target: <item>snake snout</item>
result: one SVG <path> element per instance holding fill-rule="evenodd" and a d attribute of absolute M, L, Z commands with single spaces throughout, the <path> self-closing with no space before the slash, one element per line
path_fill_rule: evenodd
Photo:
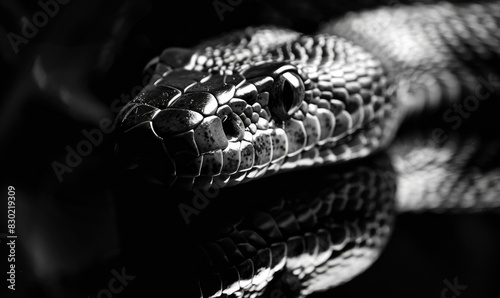
<path fill-rule="evenodd" d="M 294 147 L 299 148 L 303 140 L 293 136 L 297 133 L 288 122 L 303 105 L 305 90 L 303 80 L 295 66 L 284 62 L 259 62 L 239 72 L 202 72 L 181 68 L 168 70 L 158 79 L 144 88 L 120 113 L 116 119 L 120 132 L 119 149 L 127 158 L 144 167 L 157 169 L 152 172 L 160 173 L 158 180 L 168 181 L 173 180 L 178 184 L 191 188 L 197 185 L 209 185 L 216 179 L 224 184 L 240 180 L 248 176 L 256 177 L 265 173 L 270 165 L 279 162 L 288 154 L 293 143 L 301 143 Z"/>

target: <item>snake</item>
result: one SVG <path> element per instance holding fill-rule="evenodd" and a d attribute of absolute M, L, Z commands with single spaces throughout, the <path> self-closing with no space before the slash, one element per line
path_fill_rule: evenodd
<path fill-rule="evenodd" d="M 125 105 L 116 118 L 117 130 L 116 152 L 126 167 L 149 179 L 151 183 L 196 194 L 191 205 L 179 201 L 179 212 L 193 233 L 185 258 L 191 260 L 187 270 L 191 287 L 182 289 L 187 297 L 303 297 L 333 288 L 354 278 L 373 264 L 389 241 L 396 215 L 403 212 L 477 212 L 493 210 L 500 206 L 498 154 L 500 143 L 498 126 L 494 121 L 498 100 L 500 49 L 500 3 L 496 1 L 468 2 L 435 2 L 431 1 L 354 10 L 323 23 L 318 31 L 310 34 L 271 25 L 238 29 L 204 41 L 191 48 L 167 48 L 145 66 L 154 76 L 135 98 Z M 204 209 L 209 202 L 212 210 Z"/>

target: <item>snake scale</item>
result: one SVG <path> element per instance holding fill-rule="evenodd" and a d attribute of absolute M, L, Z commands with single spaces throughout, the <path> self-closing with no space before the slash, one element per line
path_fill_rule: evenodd
<path fill-rule="evenodd" d="M 396 213 L 410 211 L 473 211 L 490 210 L 499 206 L 498 126 L 491 123 L 498 105 L 497 80 L 500 58 L 500 2 L 486 1 L 478 3 L 421 3 L 387 6 L 348 13 L 324 24 L 316 34 L 308 35 L 277 27 L 254 27 L 236 31 L 206 41 L 191 49 L 169 48 L 147 65 L 155 73 L 150 82 L 117 116 L 118 131 L 117 152 L 130 167 L 169 187 L 204 193 L 220 206 L 233 205 L 241 212 L 228 216 L 228 209 L 195 211 L 180 208 L 194 235 L 185 256 L 192 260 L 188 270 L 192 285 L 185 293 L 194 297 L 281 297 L 304 296 L 342 284 L 362 272 L 374 262 L 389 239 Z M 207 204 L 204 197 L 195 204 Z"/>

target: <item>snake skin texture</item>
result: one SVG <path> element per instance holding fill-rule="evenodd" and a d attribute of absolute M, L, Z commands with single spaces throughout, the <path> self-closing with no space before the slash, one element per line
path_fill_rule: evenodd
<path fill-rule="evenodd" d="M 218 187 L 229 186 L 284 170 L 321 165 L 366 156 L 391 140 L 401 116 L 380 63 L 358 47 L 333 36 L 300 36 L 295 32 L 260 28 L 232 34 L 213 46 L 206 45 L 194 53 L 189 52 L 190 63 L 181 69 L 171 69 L 163 64 L 180 50 L 165 50 L 156 67 L 159 78 L 124 108 L 118 118 L 125 142 L 117 146 L 129 156 L 133 156 L 138 163 L 162 166 L 158 171 L 169 177 L 157 177 L 161 182 L 170 181 L 189 189 L 214 185 Z M 157 155 L 126 152 L 137 149 L 137 143 L 147 138 L 146 142 L 156 143 Z M 237 45 L 232 45 L 232 36 L 244 36 Z M 279 35 L 283 38 L 269 42 L 275 35 Z"/>
<path fill-rule="evenodd" d="M 191 49 L 169 48 L 147 65 L 155 73 L 150 83 L 117 116 L 117 153 L 130 168 L 137 169 L 157 182 L 188 191 L 214 189 L 221 192 L 217 200 L 231 204 L 250 202 L 233 222 L 223 222 L 221 227 L 211 229 L 212 225 L 233 211 L 206 211 L 189 225 L 194 234 L 188 254 L 192 259 L 189 276 L 194 281 L 189 293 L 195 297 L 301 297 L 342 284 L 365 270 L 376 260 L 389 238 L 397 212 L 466 210 L 474 212 L 500 207 L 498 140 L 499 128 L 490 122 L 498 107 L 497 77 L 500 69 L 500 3 L 487 1 L 479 3 L 448 3 L 398 5 L 348 13 L 324 24 L 318 34 L 306 35 L 290 30 L 271 27 L 246 28 L 206 41 Z"/>
<path fill-rule="evenodd" d="M 483 140 L 476 136 L 460 137 L 454 136 L 443 146 L 414 142 L 418 137 L 412 136 L 412 142 L 408 136 L 398 140 L 391 149 L 394 167 L 398 173 L 397 178 L 398 182 L 397 207 L 398 212 L 461 212 L 465 210 L 472 212 L 487 210 L 499 206 L 500 188 L 498 181 L 500 181 L 500 169 L 498 165 L 498 155 L 500 144 L 499 140 Z"/>
<path fill-rule="evenodd" d="M 500 6 L 495 2 L 454 4 L 443 2 L 438 4 L 427 5 L 419 4 L 382 9 L 354 14 L 348 14 L 344 17 L 323 26 L 322 31 L 342 36 L 366 48 L 370 48 L 396 76 L 398 97 L 412 113 L 424 110 L 434 110 L 440 106 L 451 106 L 475 91 L 479 77 L 487 77 L 498 73 L 497 65 L 499 57 L 500 36 L 498 30 L 500 15 Z"/>
<path fill-rule="evenodd" d="M 396 183 L 394 171 L 388 156 L 384 156 L 334 170 L 327 168 L 316 171 L 307 171 L 307 178 L 299 172 L 293 172 L 281 177 L 270 177 L 255 184 L 249 183 L 236 188 L 227 188 L 221 203 L 227 206 L 221 210 L 215 209 L 206 210 L 205 217 L 198 222 L 192 223 L 192 228 L 202 235 L 203 241 L 194 241 L 188 256 L 200 290 L 192 296 L 199 297 L 273 297 L 279 295 L 289 297 L 301 297 L 342 284 L 366 269 L 376 260 L 389 238 L 394 225 Z M 276 188 L 268 190 L 266 196 L 255 198 L 255 187 L 264 187 L 268 189 L 284 178 L 291 184 L 306 184 L 310 187 L 301 190 Z M 219 225 L 213 223 L 231 211 L 238 219 L 234 224 L 226 223 Z M 238 208 L 228 207 L 231 199 Z M 246 198 L 241 192 L 248 194 Z"/>

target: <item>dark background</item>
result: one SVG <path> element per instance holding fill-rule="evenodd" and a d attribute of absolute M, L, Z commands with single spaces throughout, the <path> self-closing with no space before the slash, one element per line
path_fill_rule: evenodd
<path fill-rule="evenodd" d="M 278 0 L 268 2 L 243 0 L 230 11 L 224 11 L 222 21 L 211 1 L 87 1 L 73 0 L 65 4 L 58 4 L 59 10 L 24 43 L 19 44 L 17 54 L 8 37 L 10 32 L 23 36 L 21 21 L 24 16 L 30 21 L 41 8 L 36 2 L 3 0 L 0 4 L 1 103 L 0 118 L 0 159 L 2 196 L 6 198 L 8 184 L 16 187 L 16 229 L 18 236 L 16 251 L 16 293 L 6 292 L 2 276 L 2 297 L 42 297 L 95 297 L 99 290 L 107 287 L 112 269 L 129 268 L 126 272 L 137 277 L 117 297 L 141 297 L 157 292 L 158 297 L 182 297 L 182 288 L 175 285 L 169 276 L 179 261 L 175 249 L 182 240 L 182 230 L 170 225 L 178 220 L 174 202 L 176 198 L 161 198 L 145 183 L 123 174 L 113 158 L 113 134 L 104 134 L 102 142 L 92 148 L 92 153 L 59 181 L 52 167 L 55 161 L 63 163 L 68 153 L 67 146 L 74 148 L 85 138 L 81 131 L 96 129 L 101 119 L 115 117 L 110 105 L 114 100 L 129 96 L 143 84 L 143 68 L 150 59 L 169 46 L 189 47 L 206 38 L 238 28 L 268 23 L 281 25 L 305 32 L 314 32 L 318 23 L 331 15 L 343 13 L 343 4 L 310 6 L 308 2 L 295 1 L 287 6 Z M 399 217 L 393 237 L 379 260 L 366 272 L 347 284 L 316 297 L 440 297 L 446 279 L 452 282 L 456 276 L 458 283 L 468 287 L 459 297 L 492 297 L 500 294 L 500 220 L 497 214 L 468 215 L 408 214 Z M 2 238 L 1 271 L 7 270 L 5 245 Z M 6 221 L 1 220 L 0 233 L 6 233 Z M 6 214 L 6 203 L 1 203 L 0 212 Z"/>

